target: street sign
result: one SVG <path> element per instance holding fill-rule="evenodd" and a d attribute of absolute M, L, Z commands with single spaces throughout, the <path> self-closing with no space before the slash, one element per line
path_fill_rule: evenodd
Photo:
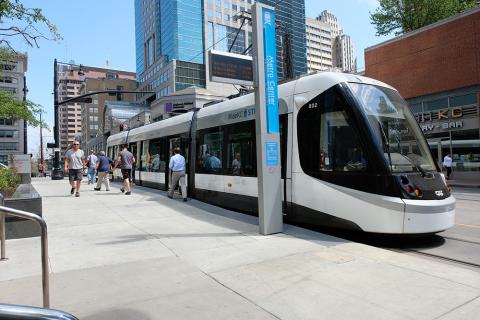
<path fill-rule="evenodd" d="M 250 56 L 241 55 L 229 52 L 225 52 L 213 50 L 209 50 L 210 77 L 210 81 L 250 86 L 253 86 L 253 74 L 252 57 Z"/>
<path fill-rule="evenodd" d="M 278 88 L 276 62 L 275 12 L 273 8 L 256 1 L 252 8 L 253 41 L 255 65 L 255 79 L 254 83 L 255 93 L 256 134 L 257 156 L 259 224 L 260 233 L 265 235 L 282 232 L 283 228 L 280 148 L 278 108 Z"/>
<path fill-rule="evenodd" d="M 13 165 L 16 170 L 16 173 L 21 174 L 30 174 L 31 172 L 31 158 L 29 154 L 15 154 L 17 155 L 12 155 L 13 161 Z"/>

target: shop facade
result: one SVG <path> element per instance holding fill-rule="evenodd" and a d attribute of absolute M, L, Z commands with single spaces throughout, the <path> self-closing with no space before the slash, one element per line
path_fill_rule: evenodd
<path fill-rule="evenodd" d="M 480 8 L 471 10 L 371 47 L 365 50 L 365 75 L 387 83 L 395 87 L 407 101 L 419 125 L 428 141 L 433 156 L 440 166 L 445 155 L 450 154 L 453 159 L 453 179 L 463 179 L 480 181 L 480 39 Z"/>

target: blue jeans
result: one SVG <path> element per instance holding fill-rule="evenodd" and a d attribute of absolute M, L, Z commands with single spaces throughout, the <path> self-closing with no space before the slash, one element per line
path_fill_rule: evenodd
<path fill-rule="evenodd" d="M 88 168 L 87 176 L 88 178 L 88 182 L 91 183 L 95 183 L 96 169 L 97 168 Z"/>

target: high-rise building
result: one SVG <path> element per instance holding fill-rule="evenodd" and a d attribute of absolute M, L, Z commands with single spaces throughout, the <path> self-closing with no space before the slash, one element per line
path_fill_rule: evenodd
<path fill-rule="evenodd" d="M 353 43 L 350 37 L 344 33 L 340 23 L 337 18 L 334 14 L 326 10 L 324 10 L 316 19 L 326 23 L 330 26 L 332 38 L 332 62 L 333 67 L 338 69 L 344 72 L 356 72 L 356 60 L 354 52 L 354 48 Z"/>
<path fill-rule="evenodd" d="M 122 93 L 118 94 L 103 94 L 92 96 L 92 103 L 82 103 L 81 112 L 81 148 L 85 150 L 89 146 L 89 141 L 95 138 L 103 126 L 103 117 L 105 105 L 107 101 L 122 101 L 133 102 L 135 97 L 135 93 Z M 112 79 L 102 78 L 86 78 L 82 84 L 80 90 L 80 94 L 85 94 L 89 92 L 108 90 L 117 90 L 136 91 L 136 81 L 132 79 L 126 79 L 116 78 Z"/>
<path fill-rule="evenodd" d="M 306 41 L 305 18 L 305 0 L 285 0 L 281 1 L 275 0 L 257 0 L 273 7 L 275 7 L 276 12 L 277 36 L 277 67 L 279 80 L 286 79 L 308 73 L 307 72 Z"/>
<path fill-rule="evenodd" d="M 332 69 L 333 66 L 332 61 L 332 33 L 329 25 L 325 22 L 307 17 L 306 20 L 306 39 L 307 63 L 308 73 Z"/>
<path fill-rule="evenodd" d="M 137 78 L 139 82 L 139 90 L 156 92 L 155 98 L 142 94 L 137 94 L 137 102 L 141 103 L 160 99 L 173 93 L 191 86 L 205 88 L 215 93 L 229 94 L 238 92 L 233 86 L 209 81 L 208 59 L 207 50 L 212 49 L 244 54 L 252 43 L 252 26 L 246 21 L 239 32 L 242 19 L 234 19 L 239 12 L 251 12 L 252 0 L 194 0 L 190 1 L 168 0 L 135 0 L 135 11 Z M 305 29 L 304 25 L 305 13 L 304 0 L 284 0 L 277 5 L 277 58 L 279 79 L 296 76 L 307 72 L 305 45 Z M 269 5 L 275 5 L 278 1 L 260 0 Z"/>
<path fill-rule="evenodd" d="M 335 49 L 337 59 L 336 60 L 336 67 L 344 72 L 356 72 L 356 59 L 354 55 L 354 50 L 353 43 L 350 36 L 345 34 L 340 34 L 342 35 L 337 36 L 335 43 Z"/>
<path fill-rule="evenodd" d="M 26 88 L 25 87 L 25 73 L 27 70 L 27 54 L 19 54 L 15 57 L 8 61 L 2 61 L 0 65 L 0 90 L 5 91 L 11 94 L 13 98 L 20 100 L 24 98 Z M 14 154 L 24 154 L 25 142 L 24 121 L 16 119 L 4 119 L 0 118 L 0 163 L 4 164 L 8 164 L 8 156 Z"/>
<path fill-rule="evenodd" d="M 57 67 L 58 77 L 58 99 L 60 101 L 80 95 L 82 91 L 82 87 L 87 79 L 126 79 L 135 80 L 135 73 L 131 72 L 86 66 L 81 66 L 69 63 L 63 63 L 59 62 Z M 82 123 L 82 103 L 69 103 L 59 106 L 59 140 L 60 151 L 62 154 L 68 149 L 69 143 L 76 139 L 81 141 Z M 94 114 L 94 107 L 87 112 Z M 98 99 L 95 95 L 91 99 Z"/>
<path fill-rule="evenodd" d="M 142 94 L 137 94 L 137 101 L 141 103 L 154 100 L 191 86 L 205 87 L 204 41 L 203 34 L 203 18 L 202 14 L 203 0 L 180 1 L 176 0 L 135 0 L 136 63 L 138 87 L 138 91 L 155 91 L 157 95 L 153 96 Z"/>

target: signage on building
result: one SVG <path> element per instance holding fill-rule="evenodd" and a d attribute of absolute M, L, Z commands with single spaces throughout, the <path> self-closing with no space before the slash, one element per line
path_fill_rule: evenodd
<path fill-rule="evenodd" d="M 168 113 L 173 112 L 173 103 L 171 102 L 167 102 L 165 105 L 165 112 Z"/>
<path fill-rule="evenodd" d="M 209 50 L 210 72 L 210 80 L 214 82 L 218 82 L 250 86 L 253 86 L 253 68 L 252 57 L 233 53 L 213 50 Z"/>
<path fill-rule="evenodd" d="M 455 129 L 464 128 L 464 121 L 460 119 L 464 116 L 462 107 L 455 107 L 450 109 L 443 109 L 436 111 L 419 113 L 415 114 L 415 118 L 419 125 L 422 131 L 426 133 L 430 133 L 435 131 L 439 131 Z"/>

